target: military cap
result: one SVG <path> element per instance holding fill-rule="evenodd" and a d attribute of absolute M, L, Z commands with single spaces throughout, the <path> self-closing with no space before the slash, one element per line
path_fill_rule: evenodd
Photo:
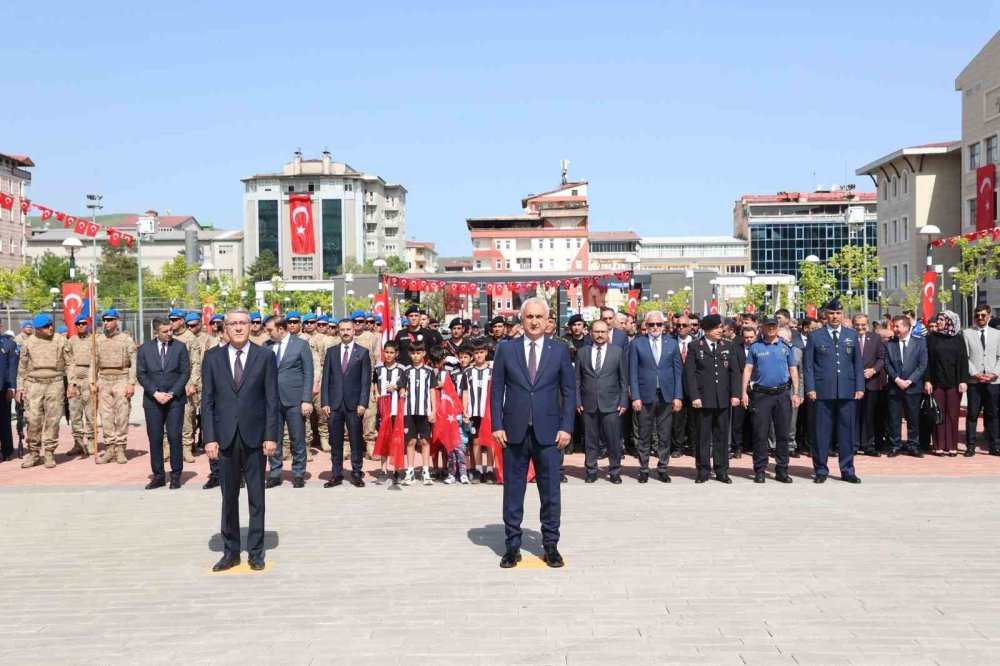
<path fill-rule="evenodd" d="M 25 320 L 21 322 L 21 326 L 20 326 L 22 329 L 33 326 L 33 321 L 31 320 Z"/>
<path fill-rule="evenodd" d="M 452 328 L 456 326 L 463 326 L 463 328 L 465 324 L 461 318 L 453 318 L 449 324 L 448 329 Z"/>
<path fill-rule="evenodd" d="M 408 316 L 412 314 L 420 314 L 421 312 L 419 306 L 415 304 L 411 304 L 407 309 L 405 314 Z"/>
<path fill-rule="evenodd" d="M 224 321 L 224 315 L 220 314 L 215 314 L 217 315 L 212 316 L 209 323 L 213 323 L 219 321 Z"/>
<path fill-rule="evenodd" d="M 760 320 L 759 324 L 763 326 L 766 325 L 777 325 L 777 320 L 775 316 L 771 315 L 767 315 Z"/>
<path fill-rule="evenodd" d="M 330 323 L 331 320 L 329 316 L 324 314 L 317 317 L 317 323 L 322 323 L 326 324 Z"/>
<path fill-rule="evenodd" d="M 302 318 L 303 323 L 309 322 L 318 320 L 317 319 L 317 315 L 313 313 L 309 313 L 305 314 Z"/>
<path fill-rule="evenodd" d="M 68 333 L 68 327 L 64 325 L 60 325 L 60 326 L 56 328 L 56 332 L 62 334 L 66 335 L 64 334 Z"/>
<path fill-rule="evenodd" d="M 489 324 L 491 327 L 497 324 L 504 324 L 506 323 L 505 319 L 501 316 L 497 315 L 492 318 L 489 322 Z"/>
<path fill-rule="evenodd" d="M 118 309 L 106 309 L 102 314 L 102 320 L 109 319 L 119 319 L 120 317 Z"/>
<path fill-rule="evenodd" d="M 720 315 L 715 314 L 711 314 L 704 317 L 701 321 L 701 328 L 706 331 L 715 329 L 722 325 L 722 319 Z"/>
<path fill-rule="evenodd" d="M 366 312 L 365 315 L 366 320 L 370 320 L 374 321 L 375 315 L 371 312 Z"/>
<path fill-rule="evenodd" d="M 183 319 L 186 315 L 185 311 L 181 309 L 173 309 L 169 311 L 168 316 L 169 319 Z"/>
<path fill-rule="evenodd" d="M 199 321 L 201 317 L 198 313 L 190 312 L 184 318 L 185 323 L 189 323 L 195 321 Z"/>
<path fill-rule="evenodd" d="M 258 321 L 262 321 L 262 316 L 260 312 L 259 311 L 255 311 L 251 313 L 250 318 L 251 322 Z"/>
<path fill-rule="evenodd" d="M 571 316 L 567 321 L 567 325 L 571 325 L 580 322 L 584 322 L 584 319 L 582 315 L 577 313 Z"/>
<path fill-rule="evenodd" d="M 835 296 L 822 307 L 828 311 L 842 311 L 843 309 L 842 305 L 838 296 Z"/>
<path fill-rule="evenodd" d="M 82 314 L 77 316 L 74 320 L 75 325 L 76 324 L 85 323 L 89 323 L 89 317 L 85 315 Z"/>
<path fill-rule="evenodd" d="M 353 320 L 362 319 L 362 321 L 365 317 L 365 314 L 363 310 L 356 310 L 351 313 L 349 318 L 353 321 Z"/>
<path fill-rule="evenodd" d="M 52 317 L 48 314 L 42 313 L 35 316 L 31 322 L 32 326 L 37 329 L 52 325 Z"/>
<path fill-rule="evenodd" d="M 375 323 L 379 325 L 381 325 L 383 322 L 383 318 L 380 316 L 375 316 Z"/>
<path fill-rule="evenodd" d="M 301 321 L 301 314 L 297 311 L 289 311 L 285 317 L 286 321 L 293 321 L 291 320 Z"/>

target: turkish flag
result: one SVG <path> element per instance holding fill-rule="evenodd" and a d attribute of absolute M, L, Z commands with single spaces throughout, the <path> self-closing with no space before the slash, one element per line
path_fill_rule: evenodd
<path fill-rule="evenodd" d="M 976 226 L 977 231 L 987 230 L 995 226 L 995 190 L 996 166 L 993 162 L 977 169 L 977 193 Z"/>
<path fill-rule="evenodd" d="M 62 220 L 64 225 L 64 229 L 72 229 L 76 226 L 77 218 L 70 216 L 63 215 L 63 217 L 57 219 Z"/>
<path fill-rule="evenodd" d="M 459 425 L 459 419 L 464 411 L 462 402 L 452 381 L 450 375 L 445 374 L 444 383 L 439 388 L 440 392 L 438 402 L 435 422 L 432 429 L 431 442 L 432 446 L 437 445 L 446 449 L 449 453 L 457 448 L 461 443 L 461 437 Z"/>
<path fill-rule="evenodd" d="M 717 300 L 713 299 L 709 305 L 709 314 L 715 315 L 719 315 L 719 308 Z"/>
<path fill-rule="evenodd" d="M 112 228 L 108 230 L 108 242 L 110 246 L 118 247 L 122 240 L 122 236 L 121 232 L 116 229 Z"/>
<path fill-rule="evenodd" d="M 4 209 L 9 211 L 13 209 L 14 203 L 14 197 L 8 194 L 2 194 L 0 197 L 0 208 Z"/>
<path fill-rule="evenodd" d="M 97 234 L 100 228 L 99 225 L 92 222 L 87 222 L 85 234 L 89 237 L 94 238 Z"/>
<path fill-rule="evenodd" d="M 390 457 L 394 468 L 398 470 L 403 468 L 405 464 L 404 457 L 404 402 L 402 398 L 398 398 L 392 395 L 378 397 L 378 412 L 381 416 L 381 422 L 372 454 L 377 457 Z M 397 400 L 397 416 L 393 419 L 391 414 L 393 398 Z"/>
<path fill-rule="evenodd" d="M 377 317 L 381 317 L 382 321 L 380 333 L 383 347 L 393 336 L 392 325 L 391 306 L 387 287 L 384 287 L 382 292 L 376 295 L 373 301 L 373 314 Z"/>
<path fill-rule="evenodd" d="M 747 308 L 747 312 L 750 314 L 754 314 L 756 310 L 756 306 L 752 303 L 750 304 L 749 304 Z"/>
<path fill-rule="evenodd" d="M 84 289 L 82 283 L 62 283 L 63 312 L 64 322 L 67 327 L 70 337 L 76 334 L 75 318 L 85 310 L 85 302 Z"/>
<path fill-rule="evenodd" d="M 22 214 L 26 215 L 29 213 L 31 204 L 30 200 L 22 199 L 20 203 L 20 207 Z"/>
<path fill-rule="evenodd" d="M 813 318 L 817 318 L 817 310 L 816 305 L 812 304 L 807 304 L 806 309 L 806 316 Z"/>
<path fill-rule="evenodd" d="M 628 290 L 627 313 L 633 317 L 637 317 L 637 308 L 640 291 L 638 290 Z"/>
<path fill-rule="evenodd" d="M 88 223 L 85 219 L 81 218 L 76 218 L 75 223 L 73 229 L 75 233 L 80 234 L 86 234 L 88 227 Z"/>
<path fill-rule="evenodd" d="M 135 238 L 132 234 L 122 233 L 122 237 L 127 247 L 131 249 L 133 245 Z"/>
<path fill-rule="evenodd" d="M 272 305 L 272 314 L 277 316 L 281 314 L 280 306 L 278 302 L 273 302 Z"/>
<path fill-rule="evenodd" d="M 937 273 L 933 271 L 925 271 L 924 274 L 922 296 L 922 310 L 923 320 L 926 324 L 934 314 L 936 303 L 936 287 Z"/>
<path fill-rule="evenodd" d="M 37 205 L 34 206 L 41 211 L 41 221 L 46 221 L 52 217 L 54 212 L 52 209 Z"/>
<path fill-rule="evenodd" d="M 216 311 L 213 305 L 207 304 L 203 306 L 202 318 L 204 326 L 208 326 L 212 317 L 215 315 Z"/>
<path fill-rule="evenodd" d="M 291 247 L 293 255 L 311 255 L 316 253 L 316 247 L 311 198 L 310 194 L 291 194 L 289 198 L 289 202 L 291 233 Z"/>

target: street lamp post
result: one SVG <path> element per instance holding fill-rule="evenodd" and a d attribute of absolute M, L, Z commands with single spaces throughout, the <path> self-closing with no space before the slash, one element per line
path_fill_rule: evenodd
<path fill-rule="evenodd" d="M 867 282 L 867 235 L 866 210 L 864 206 L 849 206 L 846 211 L 845 218 L 849 233 L 853 236 L 857 236 L 859 230 L 862 235 L 862 241 L 863 263 L 862 269 L 863 273 L 861 283 L 862 287 L 862 311 L 867 317 L 868 313 Z M 850 275 L 848 275 L 848 287 L 851 288 L 850 281 Z"/>
<path fill-rule="evenodd" d="M 70 256 L 69 263 L 69 273 L 70 281 L 75 281 L 76 277 L 76 272 L 75 251 L 82 248 L 82 243 L 77 237 L 69 237 L 62 242 L 62 246 L 69 251 Z"/>
<path fill-rule="evenodd" d="M 60 289 L 56 287 L 52 287 L 49 291 L 51 295 L 52 300 L 51 305 L 53 322 L 56 318 L 56 314 L 57 300 L 60 293 Z"/>
<path fill-rule="evenodd" d="M 950 279 L 952 295 L 951 302 L 951 309 L 954 311 L 958 309 L 957 299 L 956 301 L 957 293 L 957 282 L 954 276 L 961 270 L 956 266 L 951 266 L 947 271 Z M 966 321 L 964 312 L 960 314 L 962 321 Z"/>
<path fill-rule="evenodd" d="M 877 294 L 879 311 L 879 319 L 881 320 L 884 316 L 884 310 L 883 299 L 884 291 L 885 277 L 880 275 L 877 279 L 878 286 L 878 290 Z"/>
<path fill-rule="evenodd" d="M 102 201 L 104 196 L 98 194 L 87 194 L 86 198 L 88 202 L 86 206 L 91 212 L 92 223 L 96 225 L 96 217 L 97 211 L 103 209 Z M 95 305 L 97 301 L 97 283 L 98 251 L 96 234 L 93 239 L 93 263 L 92 272 L 94 276 L 94 284 L 92 297 Z"/>
<path fill-rule="evenodd" d="M 919 230 L 918 234 L 926 238 L 926 266 L 925 271 L 933 271 L 933 254 L 932 244 L 933 238 L 941 233 L 939 228 L 935 225 L 931 224 L 926 224 Z"/>

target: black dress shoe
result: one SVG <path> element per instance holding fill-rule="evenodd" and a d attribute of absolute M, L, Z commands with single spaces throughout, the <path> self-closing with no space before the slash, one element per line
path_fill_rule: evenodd
<path fill-rule="evenodd" d="M 220 486 L 218 478 L 214 477 L 209 477 L 208 481 L 201 487 L 204 489 L 211 489 Z"/>
<path fill-rule="evenodd" d="M 305 484 L 303 477 L 294 477 L 292 483 L 292 488 L 303 488 Z"/>
<path fill-rule="evenodd" d="M 797 449 L 789 452 L 789 456 L 792 458 L 799 458 L 801 455 Z"/>
<path fill-rule="evenodd" d="M 821 484 L 826 482 L 827 476 L 823 475 L 818 475 L 814 477 L 813 482 L 817 484 Z"/>
<path fill-rule="evenodd" d="M 898 457 L 900 454 L 898 450 L 890 450 L 892 451 L 888 452 L 887 457 L 894 458 L 894 457 Z"/>
<path fill-rule="evenodd" d="M 741 459 L 743 453 L 741 448 L 737 448 L 739 449 L 736 449 L 732 457 L 736 459 Z"/>
<path fill-rule="evenodd" d="M 695 482 L 696 484 L 700 484 L 704 483 L 708 480 L 708 476 L 706 475 L 698 474 L 696 477 Z"/>
<path fill-rule="evenodd" d="M 670 455 L 671 458 L 678 458 L 682 457 L 683 453 L 681 450 L 674 450 Z"/>
<path fill-rule="evenodd" d="M 264 570 L 265 566 L 265 562 L 263 558 L 250 558 L 249 563 L 250 569 L 254 571 L 260 571 Z"/>
<path fill-rule="evenodd" d="M 566 474 L 564 473 L 560 473 L 560 482 L 563 483 L 568 483 L 568 478 Z"/>
<path fill-rule="evenodd" d="M 845 475 L 841 477 L 843 481 L 853 484 L 861 484 L 861 479 L 855 475 Z"/>
<path fill-rule="evenodd" d="M 910 452 L 910 456 L 917 458 L 923 458 L 924 456 L 923 452 L 919 450 L 915 450 Z"/>
<path fill-rule="evenodd" d="M 881 456 L 880 452 L 876 449 L 870 449 L 865 451 L 865 455 L 872 457 L 879 457 Z"/>
<path fill-rule="evenodd" d="M 597 474 L 587 473 L 585 479 L 585 483 L 595 483 L 597 479 Z"/>
<path fill-rule="evenodd" d="M 265 483 L 265 488 L 269 489 L 275 487 L 282 485 L 282 478 L 272 478 L 267 479 Z"/>
<path fill-rule="evenodd" d="M 522 559 L 522 558 L 519 548 L 508 547 L 500 561 L 500 567 L 506 569 L 515 567 Z"/>
<path fill-rule="evenodd" d="M 146 490 L 149 490 L 163 487 L 167 484 L 163 478 L 153 478 L 145 487 Z"/>
<path fill-rule="evenodd" d="M 560 568 L 564 566 L 564 561 L 557 549 L 556 544 L 547 544 L 543 545 L 544 551 L 542 558 L 545 563 L 551 568 Z"/>
<path fill-rule="evenodd" d="M 611 474 L 609 478 L 610 483 L 618 485 L 623 483 L 622 482 L 621 475 L 619 474 Z"/>
<path fill-rule="evenodd" d="M 664 472 L 658 472 L 658 478 L 661 482 L 665 483 L 669 483 L 671 482 L 671 478 L 668 473 Z"/>
<path fill-rule="evenodd" d="M 241 564 L 241 559 L 238 557 L 233 557 L 223 556 L 212 568 L 212 572 L 219 572 L 228 570 Z"/>
<path fill-rule="evenodd" d="M 172 478 L 170 481 L 169 486 L 170 489 L 179 489 L 181 486 L 180 479 L 176 479 Z"/>
<path fill-rule="evenodd" d="M 352 474 L 351 481 L 351 485 L 358 488 L 363 488 L 366 484 L 360 476 L 353 476 Z"/>
<path fill-rule="evenodd" d="M 732 484 L 733 482 L 729 475 L 725 474 L 720 474 L 722 475 L 716 474 L 716 480 L 722 483 L 727 484 Z"/>
<path fill-rule="evenodd" d="M 756 472 L 754 478 L 754 483 L 761 483 L 759 484 L 765 483 L 766 478 L 764 472 Z"/>
<path fill-rule="evenodd" d="M 647 483 L 648 481 L 649 476 L 648 472 L 640 472 L 638 476 L 638 483 L 643 484 Z"/>
<path fill-rule="evenodd" d="M 972 457 L 974 456 L 976 452 L 974 447 L 967 447 L 965 452 L 963 453 L 964 457 Z"/>
<path fill-rule="evenodd" d="M 324 488 L 328 488 L 335 487 L 342 485 L 344 480 L 342 476 L 340 477 L 335 477 L 324 483 Z"/>
<path fill-rule="evenodd" d="M 791 477 L 789 476 L 787 472 L 778 472 L 775 477 L 777 482 L 788 484 L 793 482 Z"/>

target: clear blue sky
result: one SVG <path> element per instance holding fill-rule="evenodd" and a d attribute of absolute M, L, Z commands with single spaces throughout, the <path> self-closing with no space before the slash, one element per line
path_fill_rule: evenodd
<path fill-rule="evenodd" d="M 632 229 L 644 235 L 731 233 L 731 205 L 741 194 L 812 188 L 814 183 L 853 182 L 870 191 L 872 182 L 852 176 L 855 168 L 902 146 L 960 138 L 960 95 L 953 90 L 956 75 L 1000 27 L 1000 8 L 991 2 L 725 2 L 377 2 L 55 2 L 15 2 L 3 10 L 1 151 L 30 155 L 35 162 L 33 199 L 75 213 L 90 190 L 105 194 L 106 212 L 173 211 L 227 228 L 241 228 L 241 176 L 280 169 L 298 146 L 311 158 L 328 146 L 335 158 L 408 187 L 407 236 L 436 242 L 442 255 L 470 252 L 464 220 L 470 216 L 517 213 L 521 196 L 557 186 L 560 158 L 571 159 L 570 177 L 590 180 L 592 229 Z"/>

